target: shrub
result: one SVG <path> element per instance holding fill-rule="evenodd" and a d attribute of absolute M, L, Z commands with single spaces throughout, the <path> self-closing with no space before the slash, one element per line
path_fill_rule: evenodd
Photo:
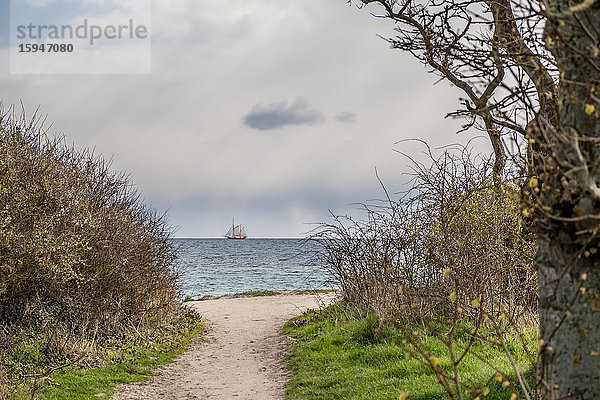
<path fill-rule="evenodd" d="M 530 390 L 520 375 L 514 357 L 524 352 L 533 366 L 538 354 L 531 354 L 531 332 L 537 328 L 537 281 L 534 266 L 536 240 L 522 219 L 519 194 L 520 180 L 506 178 L 501 186 L 493 183 L 491 161 L 473 158 L 463 147 L 457 151 L 447 150 L 438 158 L 430 157 L 431 165 L 413 163 L 412 188 L 395 201 L 388 196 L 386 201 L 363 206 L 365 217 L 359 220 L 348 217 L 334 216 L 334 222 L 322 225 L 313 235 L 323 244 L 322 258 L 326 269 L 339 284 L 348 303 L 364 311 L 376 313 L 380 325 L 394 324 L 408 338 L 398 345 L 433 371 L 452 399 L 464 389 L 476 398 L 490 389 L 468 386 L 461 378 L 458 367 L 479 341 L 489 342 L 503 350 L 514 369 L 513 384 L 526 394 Z M 447 347 L 452 365 L 450 369 L 439 368 L 436 356 L 427 349 L 427 340 L 412 335 L 413 323 L 424 326 Z M 526 346 L 520 353 L 507 344 L 520 341 Z M 473 354 L 484 361 L 486 354 Z M 489 381 L 497 380 L 498 375 L 491 375 Z"/>
<path fill-rule="evenodd" d="M 0 112 L 0 228 L 0 339 L 0 357 L 20 348 L 18 336 L 24 332 L 28 335 L 44 333 L 44 352 L 55 356 L 68 353 L 77 347 L 81 350 L 107 338 L 169 321 L 179 308 L 175 274 L 171 266 L 176 254 L 168 239 L 171 234 L 164 217 L 143 205 L 127 174 L 110 172 L 110 163 L 86 150 L 80 151 L 66 145 L 63 138 L 48 138 L 35 119 L 31 123 L 10 113 Z"/>
<path fill-rule="evenodd" d="M 389 199 L 378 204 L 364 205 L 365 218 L 357 221 L 351 217 L 334 216 L 334 223 L 324 224 L 313 234 L 323 245 L 322 256 L 326 270 L 339 284 L 349 302 L 366 309 L 376 311 L 380 317 L 394 317 L 399 314 L 421 316 L 436 311 L 453 309 L 456 302 L 467 316 L 475 300 L 490 313 L 502 313 L 535 316 L 537 309 L 537 286 L 533 263 L 535 252 L 535 237 L 525 228 L 521 215 L 517 184 L 506 183 L 502 188 L 494 187 L 489 160 L 475 160 L 463 148 L 458 154 L 447 151 L 440 157 L 432 160 L 429 167 L 414 163 L 413 187 L 398 200 Z"/>

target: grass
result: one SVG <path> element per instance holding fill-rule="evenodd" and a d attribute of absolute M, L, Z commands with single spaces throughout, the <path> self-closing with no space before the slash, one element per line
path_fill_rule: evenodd
<path fill-rule="evenodd" d="M 431 369 L 413 357 L 407 356 L 406 350 L 395 344 L 392 340 L 402 341 L 402 335 L 397 329 L 387 328 L 382 331 L 376 330 L 376 318 L 369 316 L 351 317 L 341 306 L 333 306 L 321 312 L 312 311 L 288 322 L 282 332 L 294 339 L 287 362 L 293 374 L 287 386 L 286 400 L 335 399 L 397 399 L 403 393 L 408 393 L 410 399 L 445 399 L 449 398 Z M 510 399 L 513 392 L 520 393 L 514 380 L 508 388 L 503 388 L 501 383 L 491 379 L 495 370 L 473 356 L 467 356 L 460 366 L 461 378 L 479 388 L 489 387 L 490 392 L 485 399 Z M 501 371 L 505 378 L 514 374 L 501 348 L 478 341 L 473 350 Z M 426 348 L 439 359 L 440 366 L 449 371 L 451 366 L 447 347 L 420 326 L 414 330 Z M 527 374 L 529 366 L 524 357 L 520 357 L 519 369 Z M 519 346 L 516 342 L 510 342 L 517 354 Z M 474 397 L 466 395 L 465 400 Z M 534 346 L 534 338 L 529 345 Z"/>
<path fill-rule="evenodd" d="M 63 368 L 53 372 L 49 376 L 27 381 L 16 388 L 9 398 L 14 400 L 29 399 L 33 390 L 38 400 L 63 400 L 108 399 L 113 395 L 115 385 L 121 383 L 130 383 L 148 380 L 153 374 L 153 370 L 158 366 L 173 361 L 175 357 L 183 352 L 194 336 L 201 332 L 202 325 L 199 319 L 188 316 L 168 332 L 164 331 L 158 335 L 134 336 L 126 337 L 106 343 L 99 352 L 96 362 L 98 366 L 90 368 L 81 363 Z M 25 355 L 19 353 L 18 355 L 23 362 Z M 43 366 L 38 365 L 36 370 L 44 370 Z M 32 350 L 34 357 L 37 352 Z"/>

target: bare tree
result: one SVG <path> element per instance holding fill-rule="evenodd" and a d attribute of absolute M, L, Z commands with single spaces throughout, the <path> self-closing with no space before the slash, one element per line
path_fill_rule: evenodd
<path fill-rule="evenodd" d="M 468 118 L 464 130 L 473 127 L 486 131 L 494 150 L 495 159 L 494 174 L 497 181 L 501 179 L 507 156 L 503 145 L 502 136 L 510 135 L 515 140 L 527 137 L 528 125 L 541 111 L 549 121 L 555 119 L 557 107 L 554 59 L 541 44 L 543 15 L 534 7 L 530 8 L 518 7 L 519 16 L 516 16 L 508 0 L 447 0 L 419 3 L 411 1 L 379 0 L 363 0 L 364 4 L 377 3 L 382 7 L 385 16 L 399 23 L 396 29 L 397 36 L 387 39 L 394 48 L 408 51 L 442 77 L 460 89 L 467 96 L 461 100 L 463 107 L 448 115 Z"/>
<path fill-rule="evenodd" d="M 396 21 L 396 36 L 387 39 L 393 48 L 407 51 L 463 92 L 462 107 L 448 115 L 466 118 L 465 129 L 476 128 L 486 132 L 495 151 L 494 180 L 500 188 L 507 159 L 506 140 L 514 140 L 526 149 L 527 179 L 522 195 L 525 204 L 524 215 L 536 217 L 539 247 L 537 257 L 540 291 L 540 311 L 544 396 L 551 399 L 566 398 L 591 399 L 600 397 L 600 253 L 600 187 L 600 118 L 600 5 L 598 0 L 571 1 L 559 0 L 534 2 L 530 0 L 362 0 L 363 5 L 376 4 L 378 16 Z"/>

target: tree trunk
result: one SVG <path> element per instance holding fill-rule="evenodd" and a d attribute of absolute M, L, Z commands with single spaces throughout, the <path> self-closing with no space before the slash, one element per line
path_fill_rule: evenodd
<path fill-rule="evenodd" d="M 598 188 L 600 177 L 600 153 L 597 141 L 600 137 L 599 103 L 600 69 L 599 31 L 600 9 L 597 1 L 585 2 L 577 6 L 565 0 L 559 0 L 548 9 L 548 19 L 545 30 L 546 45 L 556 58 L 560 72 L 559 95 L 559 123 L 539 128 L 552 143 L 548 153 L 550 168 L 546 170 L 547 176 L 540 179 L 546 186 L 547 197 L 540 196 L 544 211 L 541 223 L 537 261 L 540 289 L 540 322 L 543 345 L 543 378 L 546 385 L 545 398 L 600 399 L 600 284 L 600 244 L 597 236 L 600 230 L 600 199 Z"/>
<path fill-rule="evenodd" d="M 569 398 L 578 399 L 600 399 L 600 357 L 598 357 L 600 330 L 600 274 L 595 261 L 588 258 L 578 258 L 576 250 L 560 244 L 560 237 L 553 240 L 540 240 L 537 261 L 540 284 L 540 327 L 545 349 L 542 357 L 544 378 L 547 390 L 544 398 L 553 399 Z M 582 281 L 582 274 L 586 279 Z"/>

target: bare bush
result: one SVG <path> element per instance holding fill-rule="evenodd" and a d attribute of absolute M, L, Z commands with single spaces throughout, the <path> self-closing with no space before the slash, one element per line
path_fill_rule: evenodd
<path fill-rule="evenodd" d="M 468 318 L 470 305 L 476 298 L 489 314 L 511 314 L 534 318 L 537 311 L 537 287 L 533 263 L 535 252 L 535 237 L 524 227 L 520 211 L 518 184 L 505 184 L 502 192 L 498 192 L 493 183 L 491 163 L 487 160 L 475 160 L 464 148 L 457 151 L 446 151 L 438 158 L 434 158 L 429 151 L 431 166 L 413 162 L 413 187 L 398 200 L 363 206 L 367 217 L 359 221 L 347 216 L 334 216 L 334 223 L 324 224 L 314 234 L 324 245 L 323 258 L 328 272 L 337 280 L 348 301 L 379 313 L 380 317 L 412 314 L 422 316 L 437 310 L 454 308 L 453 303 L 463 304 L 462 310 Z M 456 285 L 462 289 L 453 294 Z"/>
<path fill-rule="evenodd" d="M 483 395 L 487 388 L 480 388 L 462 378 L 458 368 L 466 356 L 478 358 L 487 363 L 485 356 L 471 351 L 473 343 L 483 340 L 504 349 L 513 373 L 496 369 L 489 382 L 505 375 L 503 386 L 526 394 L 529 390 L 514 359 L 516 353 L 505 345 L 509 338 L 513 343 L 522 339 L 526 350 L 516 352 L 527 356 L 527 365 L 535 365 L 538 353 L 526 353 L 531 347 L 531 331 L 536 336 L 538 303 L 537 280 L 534 265 L 536 238 L 522 218 L 520 204 L 520 181 L 506 176 L 500 189 L 493 177 L 493 161 L 473 157 L 465 148 L 448 149 L 439 157 L 434 157 L 428 147 L 429 165 L 413 161 L 412 187 L 397 200 L 388 199 L 377 204 L 363 205 L 367 217 L 358 221 L 350 217 L 334 216 L 334 223 L 324 224 L 314 233 L 323 245 L 323 261 L 327 270 L 339 284 L 348 303 L 365 311 L 376 312 L 380 325 L 393 324 L 405 334 L 406 340 L 398 344 L 432 370 L 451 398 L 461 398 L 463 391 L 475 397 Z M 444 343 L 450 356 L 451 367 L 441 368 L 437 356 L 428 350 L 427 338 L 414 337 L 412 329 L 415 324 L 427 326 L 429 333 Z"/>

